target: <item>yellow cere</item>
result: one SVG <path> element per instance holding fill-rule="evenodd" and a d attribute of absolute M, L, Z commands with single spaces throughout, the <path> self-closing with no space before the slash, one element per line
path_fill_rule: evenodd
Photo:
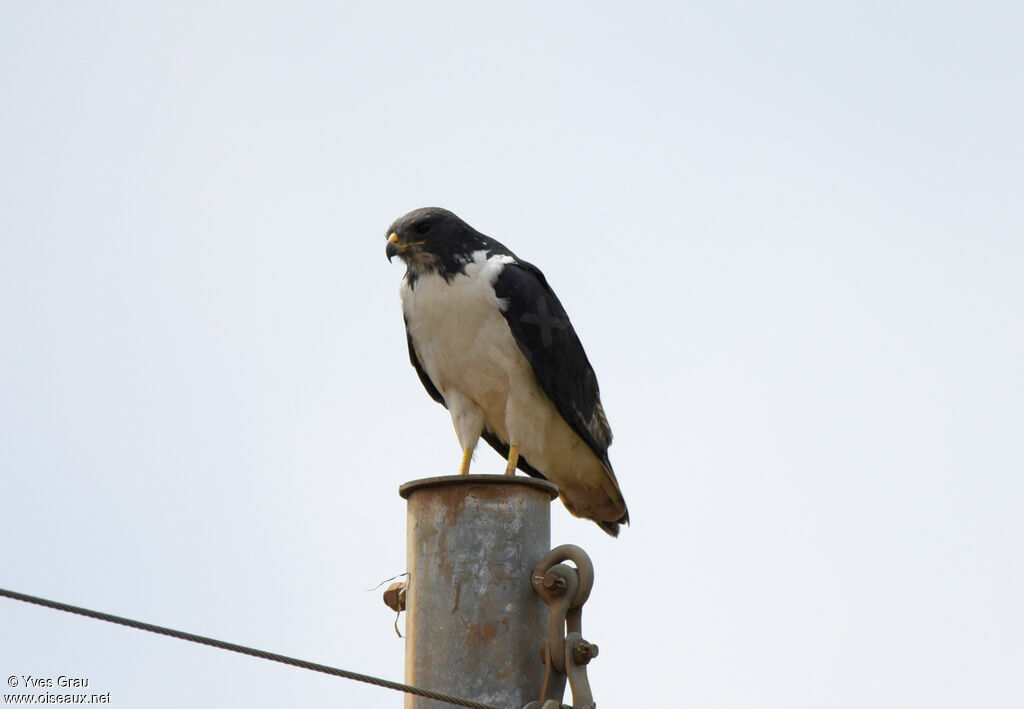
<path fill-rule="evenodd" d="M 399 240 L 399 238 L 396 232 L 392 232 L 389 237 L 388 240 L 390 243 L 397 244 Z"/>

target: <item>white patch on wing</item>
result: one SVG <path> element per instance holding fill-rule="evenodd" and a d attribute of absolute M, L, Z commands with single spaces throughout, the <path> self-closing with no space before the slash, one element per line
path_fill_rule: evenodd
<path fill-rule="evenodd" d="M 519 349 L 502 313 L 509 303 L 496 297 L 493 285 L 503 268 L 516 260 L 509 255 L 496 255 L 488 259 L 485 251 L 477 251 L 462 273 L 449 282 L 437 274 L 420 275 L 412 289 L 404 281 L 401 290 L 403 309 L 416 354 L 426 373 L 446 400 L 461 447 L 474 447 L 484 427 L 495 433 L 503 442 L 519 444 L 524 459 L 560 487 L 564 497 L 572 498 L 574 511 L 595 518 L 616 519 L 622 514 L 614 501 L 622 497 L 601 461 L 563 419 L 540 386 L 528 361 Z"/>

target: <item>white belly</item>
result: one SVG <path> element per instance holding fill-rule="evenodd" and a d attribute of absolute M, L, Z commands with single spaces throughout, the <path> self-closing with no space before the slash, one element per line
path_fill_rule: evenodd
<path fill-rule="evenodd" d="M 486 262 L 481 258 L 467 266 L 467 275 L 458 275 L 449 283 L 436 274 L 420 276 L 412 289 L 404 282 L 401 290 L 404 314 L 416 354 L 426 373 L 444 397 L 463 448 L 474 446 L 484 426 L 504 442 L 519 445 L 523 458 L 567 493 L 577 489 L 586 500 L 596 484 L 600 489 L 611 483 L 603 464 L 569 426 L 540 387 L 531 366 L 517 346 L 493 290 L 493 281 L 510 257 L 496 256 Z"/>

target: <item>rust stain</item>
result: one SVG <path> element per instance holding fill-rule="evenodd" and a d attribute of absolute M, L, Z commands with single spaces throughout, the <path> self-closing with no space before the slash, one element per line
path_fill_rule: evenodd
<path fill-rule="evenodd" d="M 443 545 L 438 547 L 437 557 L 445 582 L 449 584 L 451 583 L 453 574 L 453 566 L 449 563 L 447 555 L 447 545 Z"/>
<path fill-rule="evenodd" d="M 487 624 L 476 625 L 471 623 L 468 627 L 469 642 L 470 646 L 483 644 L 492 640 L 497 636 L 497 631 L 493 625 Z"/>
<path fill-rule="evenodd" d="M 456 584 L 454 604 L 450 612 L 453 616 L 457 611 L 459 606 L 459 600 L 463 581 L 461 580 Z"/>
<path fill-rule="evenodd" d="M 441 491 L 437 498 L 437 502 L 443 506 L 446 513 L 446 523 L 448 527 L 455 527 L 462 513 L 466 499 L 466 495 L 461 493 L 457 488 L 448 488 Z"/>

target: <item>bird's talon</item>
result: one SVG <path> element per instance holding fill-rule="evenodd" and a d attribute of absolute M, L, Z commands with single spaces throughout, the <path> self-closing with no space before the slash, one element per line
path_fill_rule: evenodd
<path fill-rule="evenodd" d="M 461 475 L 468 475 L 473 451 L 470 447 L 463 450 L 463 455 L 458 474 Z"/>
<path fill-rule="evenodd" d="M 510 447 L 506 470 L 505 471 L 505 475 L 511 476 L 515 474 L 518 462 L 519 454 L 519 446 L 515 445 L 510 446 Z"/>

